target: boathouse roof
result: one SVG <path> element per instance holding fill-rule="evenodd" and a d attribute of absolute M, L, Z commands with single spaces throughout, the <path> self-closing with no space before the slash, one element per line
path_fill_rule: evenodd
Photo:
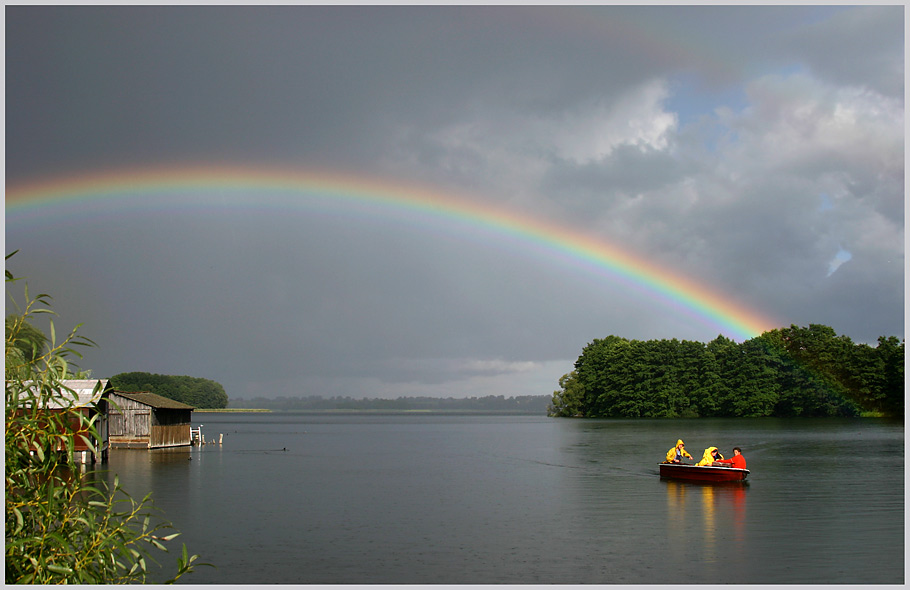
<path fill-rule="evenodd" d="M 60 383 L 72 392 L 60 390 L 60 398 L 53 398 L 45 400 L 45 407 L 49 409 L 76 408 L 81 408 L 95 405 L 109 389 L 109 379 L 83 379 L 81 380 L 64 380 Z M 25 394 L 20 392 L 20 399 L 25 399 Z M 95 387 L 100 382 L 101 386 L 96 392 Z M 33 396 L 36 390 L 31 386 Z"/>
<path fill-rule="evenodd" d="M 186 409 L 193 410 L 194 407 L 163 396 L 148 392 L 130 392 L 114 391 L 113 393 L 117 395 L 149 406 L 154 408 L 171 409 Z"/>

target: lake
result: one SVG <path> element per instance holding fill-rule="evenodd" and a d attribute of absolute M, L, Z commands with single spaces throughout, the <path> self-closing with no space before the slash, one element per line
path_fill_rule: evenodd
<path fill-rule="evenodd" d="M 182 534 L 179 541 L 216 568 L 201 567 L 181 581 L 195 584 L 904 584 L 904 422 L 873 419 L 772 419 L 620 420 L 558 419 L 534 416 L 403 414 L 195 413 L 193 420 L 209 441 L 223 434 L 223 443 L 169 450 L 112 450 L 106 469 L 118 473 L 124 488 L 136 497 L 152 491 L 155 504 Z M 751 473 L 746 484 L 694 484 L 660 479 L 657 465 L 680 437 L 697 461 L 708 446 L 718 446 L 725 455 L 740 446 Z M 172 573 L 175 559 L 164 555 L 159 559 Z"/>

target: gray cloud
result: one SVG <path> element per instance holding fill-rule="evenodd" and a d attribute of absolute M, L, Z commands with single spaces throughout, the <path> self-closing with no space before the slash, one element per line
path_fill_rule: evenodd
<path fill-rule="evenodd" d="M 904 39 L 904 23 L 888 6 L 864 6 L 838 12 L 829 18 L 792 32 L 785 37 L 782 50 L 791 56 L 798 57 L 813 71 L 835 84 L 852 86 L 867 87 L 883 95 L 896 98 L 902 97 L 904 88 L 904 64 L 902 50 Z M 877 31 L 873 36 L 867 33 L 872 30 Z"/>

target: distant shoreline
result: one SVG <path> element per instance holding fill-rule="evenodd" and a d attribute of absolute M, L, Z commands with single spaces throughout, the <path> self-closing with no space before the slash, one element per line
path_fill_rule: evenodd
<path fill-rule="evenodd" d="M 194 409 L 193 411 L 197 413 L 268 413 L 274 411 L 270 409 L 240 408 L 210 408 L 206 409 Z"/>

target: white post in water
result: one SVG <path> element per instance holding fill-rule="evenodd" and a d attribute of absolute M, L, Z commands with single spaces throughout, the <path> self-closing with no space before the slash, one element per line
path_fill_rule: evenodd
<path fill-rule="evenodd" d="M 223 441 L 223 433 L 220 433 L 219 436 L 219 443 L 217 444 L 221 445 Z"/>

